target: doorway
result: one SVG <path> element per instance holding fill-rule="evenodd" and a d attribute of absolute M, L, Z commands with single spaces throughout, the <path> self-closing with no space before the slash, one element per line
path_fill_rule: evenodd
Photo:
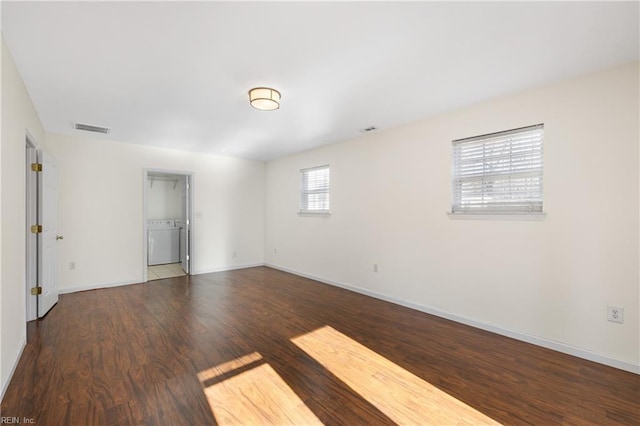
<path fill-rule="evenodd" d="M 145 282 L 160 279 L 169 278 L 191 274 L 192 249 L 191 238 L 192 185 L 193 173 L 152 169 L 145 169 L 144 174 L 144 270 L 143 274 Z"/>

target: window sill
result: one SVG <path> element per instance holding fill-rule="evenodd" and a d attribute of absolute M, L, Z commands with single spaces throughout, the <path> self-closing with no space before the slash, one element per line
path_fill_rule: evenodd
<path fill-rule="evenodd" d="M 450 219 L 461 220 L 482 220 L 515 221 L 543 221 L 546 217 L 546 213 L 474 213 L 456 213 L 446 212 Z"/>
<path fill-rule="evenodd" d="M 326 218 L 330 217 L 331 213 L 330 211 L 312 212 L 314 211 L 299 211 L 297 216 L 310 217 L 322 217 Z"/>

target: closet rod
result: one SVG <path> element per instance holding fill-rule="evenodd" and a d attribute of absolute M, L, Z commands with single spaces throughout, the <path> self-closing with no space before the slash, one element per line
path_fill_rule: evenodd
<path fill-rule="evenodd" d="M 177 184 L 179 179 L 177 178 L 165 176 L 148 176 L 148 180 L 150 181 L 150 186 L 152 189 L 154 180 L 169 181 L 173 181 L 174 183 L 173 189 L 176 189 Z"/>

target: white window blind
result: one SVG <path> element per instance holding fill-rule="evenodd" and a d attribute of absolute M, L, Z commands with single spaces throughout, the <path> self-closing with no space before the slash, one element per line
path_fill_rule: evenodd
<path fill-rule="evenodd" d="M 479 213 L 500 214 L 543 213 L 543 124 L 533 126 L 453 141 L 452 192 L 452 213 Z"/>
<path fill-rule="evenodd" d="M 328 165 L 301 170 L 300 213 L 329 213 L 330 170 Z"/>

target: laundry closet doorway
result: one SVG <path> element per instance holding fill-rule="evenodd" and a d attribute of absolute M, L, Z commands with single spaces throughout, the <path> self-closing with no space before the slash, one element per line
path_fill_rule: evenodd
<path fill-rule="evenodd" d="M 192 258 L 191 247 L 191 227 L 192 173 L 150 169 L 144 169 L 144 267 L 143 271 L 144 281 L 149 281 L 186 275 L 190 275 Z"/>

